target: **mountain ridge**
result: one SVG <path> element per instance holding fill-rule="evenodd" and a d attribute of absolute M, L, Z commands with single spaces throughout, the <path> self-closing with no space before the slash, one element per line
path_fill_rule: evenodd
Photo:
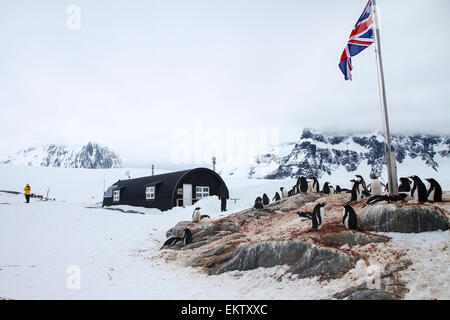
<path fill-rule="evenodd" d="M 70 147 L 63 145 L 50 144 L 46 145 L 29 147 L 20 151 L 4 160 L 0 161 L 0 164 L 9 164 L 33 166 L 48 167 L 76 168 L 93 169 L 122 168 L 122 161 L 119 155 L 115 152 L 106 147 L 94 142 L 89 142 L 81 147 Z"/>
<path fill-rule="evenodd" d="M 271 152 L 256 157 L 253 163 L 249 164 L 246 169 L 230 167 L 221 171 L 226 175 L 232 175 L 238 172 L 247 172 L 249 178 L 283 179 L 288 178 L 296 178 L 300 176 L 321 178 L 326 175 L 331 176 L 337 171 L 352 173 L 364 170 L 364 174 L 382 176 L 385 172 L 384 136 L 380 133 L 348 134 L 327 134 L 317 130 L 307 128 L 302 131 L 298 142 L 288 142 L 272 148 Z M 391 135 L 392 148 L 396 153 L 397 165 L 404 167 L 406 163 L 414 163 L 414 167 L 426 168 L 427 173 L 440 172 L 442 163 L 450 163 L 450 136 L 442 136 L 422 134 L 414 135 Z"/>

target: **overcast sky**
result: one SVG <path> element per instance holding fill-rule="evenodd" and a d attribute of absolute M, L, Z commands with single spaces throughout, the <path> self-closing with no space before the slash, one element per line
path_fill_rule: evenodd
<path fill-rule="evenodd" d="M 282 141 L 297 140 L 303 127 L 315 128 L 334 133 L 381 131 L 381 119 L 375 58 L 373 46 L 353 59 L 353 82 L 345 82 L 337 65 L 352 28 L 362 12 L 367 0 L 323 1 L 281 0 L 173 0 L 122 1 L 76 0 L 30 1 L 0 1 L 0 156 L 6 156 L 26 146 L 53 143 L 84 144 L 88 141 L 95 141 L 108 146 L 119 153 L 126 164 L 166 161 L 170 159 L 174 132 L 193 132 L 195 124 L 207 129 L 253 129 L 278 130 Z M 450 0 L 378 0 L 390 122 L 392 133 L 419 133 L 450 134 L 450 93 L 449 60 Z M 69 5 L 76 5 L 80 10 L 80 29 L 73 29 L 73 15 L 67 12 Z"/>

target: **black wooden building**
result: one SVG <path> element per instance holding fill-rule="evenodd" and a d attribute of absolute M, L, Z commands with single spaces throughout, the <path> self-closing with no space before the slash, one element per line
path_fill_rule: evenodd
<path fill-rule="evenodd" d="M 172 208 L 175 206 L 187 206 L 192 204 L 204 197 L 215 195 L 215 196 L 229 198 L 228 190 L 222 178 L 215 172 L 206 168 L 197 168 L 193 169 L 133 179 L 120 180 L 115 183 L 104 193 L 103 206 L 120 205 L 125 205 L 138 206 L 152 208 L 157 208 L 164 211 Z"/>

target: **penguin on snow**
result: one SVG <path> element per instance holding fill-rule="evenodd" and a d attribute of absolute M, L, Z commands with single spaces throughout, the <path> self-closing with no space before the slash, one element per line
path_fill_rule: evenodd
<path fill-rule="evenodd" d="M 429 201 L 438 202 L 442 202 L 442 189 L 440 185 L 435 179 L 431 178 L 426 178 L 428 179 L 424 179 L 429 183 L 429 188 L 427 192 L 427 198 Z"/>

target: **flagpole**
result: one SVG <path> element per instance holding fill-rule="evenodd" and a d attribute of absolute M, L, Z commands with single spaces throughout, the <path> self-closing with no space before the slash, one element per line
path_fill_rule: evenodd
<path fill-rule="evenodd" d="M 383 118 L 383 125 L 385 137 L 385 150 L 388 179 L 389 195 L 398 195 L 396 160 L 395 154 L 391 148 L 391 140 L 388 116 L 387 107 L 387 102 L 385 86 L 384 74 L 382 57 L 381 52 L 381 45 L 377 11 L 376 4 L 376 0 L 373 0 L 374 23 L 375 31 L 375 49 L 377 61 L 378 76 Z"/>

